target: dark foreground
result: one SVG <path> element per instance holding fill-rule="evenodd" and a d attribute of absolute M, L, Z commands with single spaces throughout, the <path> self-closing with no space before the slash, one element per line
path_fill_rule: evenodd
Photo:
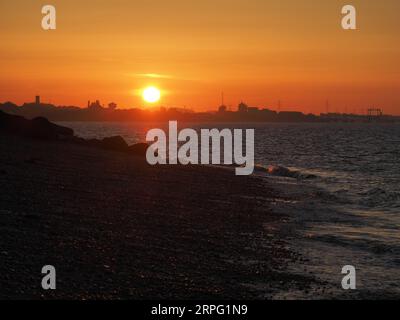
<path fill-rule="evenodd" d="M 207 167 L 149 167 L 141 157 L 60 142 L 47 142 L 0 135 L 0 181 L 2 188 L 0 195 L 0 299 L 60 298 L 85 299 L 178 299 L 231 298 L 262 299 L 271 297 L 277 292 L 304 290 L 317 283 L 312 277 L 295 275 L 286 271 L 286 265 L 300 258 L 286 249 L 285 235 L 290 229 L 283 216 L 270 213 L 268 199 L 279 196 L 257 177 L 236 177 L 230 169 Z M 57 291 L 44 291 L 41 287 L 41 270 L 44 265 L 55 265 L 57 272 Z M 266 236 L 265 224 L 271 226 Z"/>

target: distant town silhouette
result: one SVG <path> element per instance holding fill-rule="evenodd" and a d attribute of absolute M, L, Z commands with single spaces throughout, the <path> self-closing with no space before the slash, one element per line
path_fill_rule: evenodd
<path fill-rule="evenodd" d="M 357 114 L 337 113 L 324 113 L 320 115 L 310 114 L 306 114 L 296 111 L 276 111 L 266 108 L 252 107 L 243 102 L 238 105 L 236 110 L 231 111 L 223 104 L 214 112 L 196 112 L 183 108 L 172 108 L 160 107 L 156 109 L 142 109 L 138 108 L 126 109 L 119 109 L 116 103 L 112 102 L 105 106 L 98 100 L 93 102 L 88 101 L 87 108 L 82 108 L 75 106 L 58 106 L 51 104 L 41 102 L 40 96 L 36 96 L 35 101 L 30 103 L 25 103 L 20 106 L 10 102 L 0 104 L 0 110 L 10 114 L 23 116 L 31 119 L 37 117 L 45 117 L 51 121 L 97 121 L 101 122 L 154 121 L 163 121 L 174 120 L 192 122 L 361 122 L 380 121 L 391 122 L 400 121 L 400 116 L 384 115 L 382 110 L 378 108 L 366 108 L 364 115 Z"/>

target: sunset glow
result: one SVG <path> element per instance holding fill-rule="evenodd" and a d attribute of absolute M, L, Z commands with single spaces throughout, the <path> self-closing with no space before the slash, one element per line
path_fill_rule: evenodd
<path fill-rule="evenodd" d="M 18 104 L 31 101 L 33 96 L 40 94 L 44 101 L 64 105 L 85 106 L 88 99 L 98 99 L 105 103 L 115 101 L 122 108 L 140 107 L 143 102 L 142 93 L 133 95 L 131 90 L 140 90 L 150 78 L 156 87 L 169 89 L 169 93 L 161 98 L 166 107 L 187 107 L 197 111 L 215 110 L 221 102 L 221 91 L 225 92 L 225 105 L 234 109 L 243 100 L 250 105 L 276 109 L 318 113 L 327 111 L 327 100 L 330 112 L 360 112 L 368 107 L 377 106 L 384 109 L 385 113 L 399 114 L 400 68 L 398 61 L 400 49 L 398 15 L 400 11 L 400 2 L 393 0 L 351 1 L 358 11 L 358 31 L 344 31 L 340 26 L 343 1 L 284 0 L 280 1 L 255 0 L 250 3 L 244 0 L 231 1 L 225 0 L 184 1 L 180 0 L 143 2 L 120 0 L 115 2 L 99 1 L 57 1 L 57 31 L 43 31 L 40 24 L 42 1 L 1 1 L 2 20 L 0 30 L 0 103 L 10 100 Z"/>
<path fill-rule="evenodd" d="M 143 90 L 143 100 L 147 102 L 148 103 L 155 103 L 159 101 L 161 96 L 160 90 L 155 87 L 147 87 L 147 88 Z"/>

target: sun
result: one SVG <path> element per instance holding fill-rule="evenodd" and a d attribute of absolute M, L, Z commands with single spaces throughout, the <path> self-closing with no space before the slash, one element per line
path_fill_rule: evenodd
<path fill-rule="evenodd" d="M 159 89 L 155 87 L 151 86 L 144 89 L 142 94 L 143 100 L 149 103 L 155 103 L 159 101 L 161 97 L 161 93 Z"/>

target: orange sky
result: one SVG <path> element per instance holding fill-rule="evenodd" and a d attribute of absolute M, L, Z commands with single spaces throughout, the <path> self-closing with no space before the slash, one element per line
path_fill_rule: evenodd
<path fill-rule="evenodd" d="M 41 29 L 41 9 L 43 1 L 3 0 L 0 4 L 0 101 L 28 102 L 37 94 L 42 95 L 42 100 L 56 104 L 85 106 L 88 100 L 100 99 L 104 104 L 113 101 L 124 107 L 145 106 L 137 91 L 148 85 L 155 85 L 164 90 L 161 105 L 179 107 L 187 106 L 199 110 L 216 109 L 220 102 L 221 91 L 225 92 L 227 106 L 236 106 L 242 99 L 251 105 L 266 106 L 276 109 L 279 99 L 282 104 L 281 110 L 297 110 L 317 113 L 326 111 L 326 99 L 330 101 L 330 111 L 360 111 L 373 105 L 382 107 L 386 113 L 400 114 L 400 22 L 400 2 L 396 0 L 343 1 L 283 0 L 160 0 L 144 1 L 126 0 L 46 1 L 57 8 L 57 31 L 45 31 Z M 341 6 L 351 3 L 358 9 L 358 31 L 345 31 L 341 29 Z"/>

